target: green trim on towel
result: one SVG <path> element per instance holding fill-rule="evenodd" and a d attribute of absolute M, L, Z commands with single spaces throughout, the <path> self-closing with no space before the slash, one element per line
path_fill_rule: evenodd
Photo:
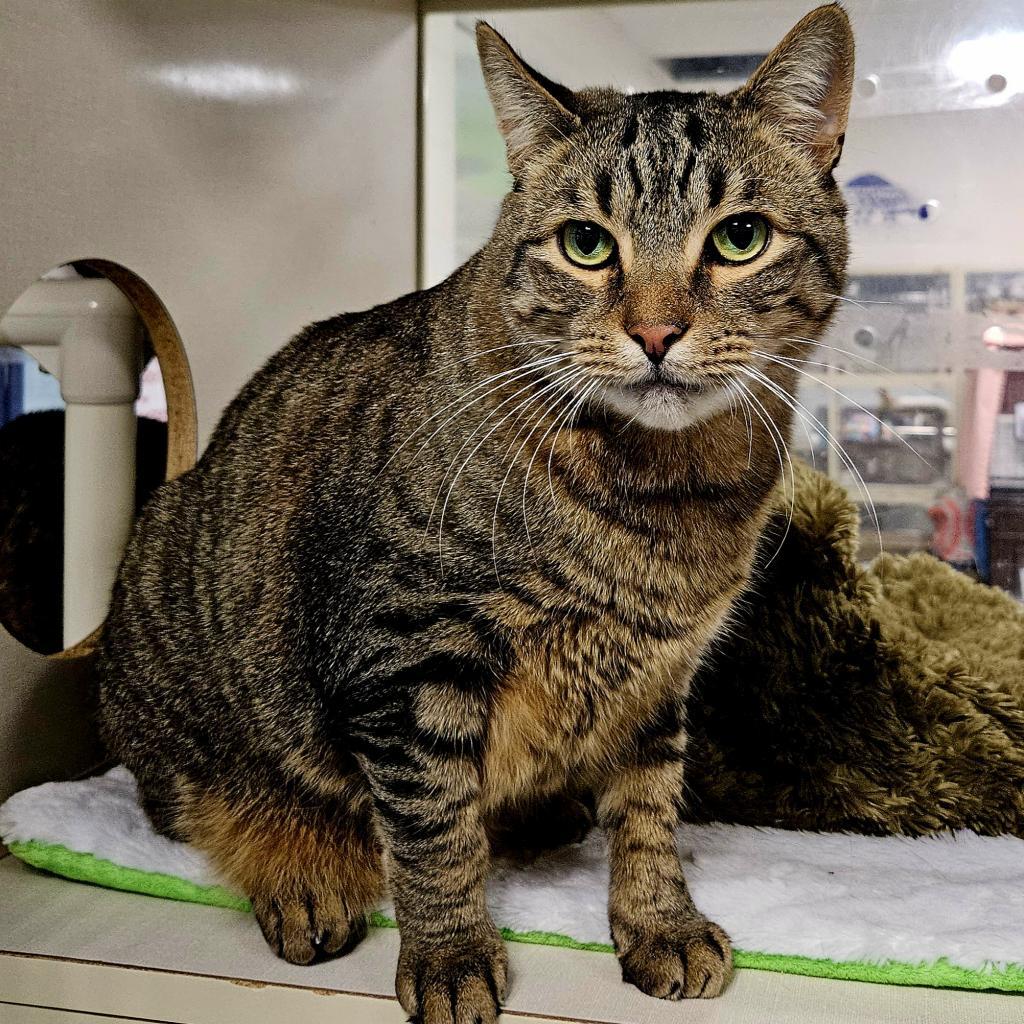
<path fill-rule="evenodd" d="M 1024 967 L 1012 964 L 1006 967 L 976 970 L 955 965 L 942 958 L 932 963 L 913 964 L 896 961 L 877 963 L 862 961 L 836 961 L 789 955 L 735 951 L 735 962 L 738 967 L 764 970 L 814 977 L 895 985 L 1024 993 Z"/>
<path fill-rule="evenodd" d="M 736 950 L 734 955 L 737 967 L 816 977 L 884 984 L 1024 993 L 1024 966 L 1008 966 L 1002 969 L 976 970 L 954 965 L 945 960 L 915 965 L 896 961 L 881 963 L 842 961 Z M 248 912 L 252 909 L 248 900 L 220 886 L 201 886 L 174 876 L 125 867 L 87 853 L 76 852 L 61 845 L 29 841 L 9 843 L 9 853 L 32 866 L 66 878 L 124 891 Z M 503 927 L 502 935 L 512 941 L 607 953 L 613 952 L 611 945 L 582 942 L 560 934 L 538 931 L 518 932 Z M 370 924 L 376 927 L 397 927 L 393 920 L 378 912 L 370 914 Z"/>
<path fill-rule="evenodd" d="M 181 878 L 160 873 L 125 867 L 87 853 L 73 851 L 62 845 L 28 841 L 8 843 L 10 853 L 29 865 L 69 879 L 95 884 L 103 887 L 181 901 L 204 904 L 248 912 L 252 909 L 248 900 L 219 886 L 201 886 Z"/>
<path fill-rule="evenodd" d="M 976 970 L 954 965 L 943 959 L 932 963 L 911 964 L 895 961 L 876 963 L 857 961 L 836 961 L 792 955 L 752 952 L 736 949 L 733 954 L 736 967 L 815 977 L 896 985 L 1015 992 L 1024 992 L 1024 968 L 1010 965 L 1004 969 Z M 540 932 L 516 932 L 503 927 L 502 932 L 505 940 L 583 950 L 613 953 L 613 947 L 607 944 L 582 942 L 556 933 Z M 371 924 L 396 927 L 395 923 L 376 913 L 371 919 Z"/>

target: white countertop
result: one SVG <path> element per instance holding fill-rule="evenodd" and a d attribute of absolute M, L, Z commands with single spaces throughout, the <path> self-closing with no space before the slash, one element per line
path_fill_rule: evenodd
<path fill-rule="evenodd" d="M 0 862 L 0 1021 L 29 1019 L 23 1006 L 40 1006 L 140 1020 L 189 1024 L 226 1024 L 235 1020 L 253 1024 L 399 1022 L 406 1019 L 392 993 L 398 937 L 393 929 L 373 929 L 355 952 L 340 960 L 310 967 L 293 966 L 272 956 L 249 914 L 105 890 L 45 876 L 8 857 Z M 510 943 L 512 983 L 504 1019 L 593 1021 L 620 1024 L 935 1024 L 1019 1024 L 1024 1018 L 1024 996 L 903 988 L 805 978 L 750 970 L 740 971 L 721 999 L 679 1004 L 650 999 L 622 983 L 612 955 Z"/>

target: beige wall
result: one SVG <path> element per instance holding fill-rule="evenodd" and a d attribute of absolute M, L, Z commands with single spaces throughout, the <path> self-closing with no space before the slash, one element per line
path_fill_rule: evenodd
<path fill-rule="evenodd" d="M 0 212 L 4 242 L 0 256 L 0 308 L 6 308 L 35 277 L 63 261 L 90 256 L 121 261 L 149 282 L 164 301 L 185 340 L 196 384 L 201 436 L 206 437 L 220 409 L 254 368 L 305 321 L 344 309 L 366 306 L 414 287 L 416 32 L 413 0 L 326 3 L 297 0 L 3 0 L 2 8 L 0 122 L 4 127 Z"/>
<path fill-rule="evenodd" d="M 222 408 L 256 367 L 302 325 L 315 318 L 384 301 L 415 287 L 416 12 L 414 0 L 0 0 L 0 124 L 4 128 L 0 170 L 0 312 L 43 272 L 72 259 L 99 258 L 120 262 L 147 281 L 166 306 L 181 333 L 195 382 L 200 442 L 204 444 Z M 74 719 L 58 711 L 68 668 L 26 654 L 0 629 L 0 798 L 12 787 L 55 772 L 53 760 L 31 758 L 25 740 L 30 721 Z M 45 742 L 60 747 L 60 729 Z"/>

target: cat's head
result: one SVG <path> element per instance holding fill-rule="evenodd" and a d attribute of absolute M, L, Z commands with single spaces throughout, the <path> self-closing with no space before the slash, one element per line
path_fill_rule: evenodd
<path fill-rule="evenodd" d="M 625 94 L 605 89 L 568 90 L 528 67 L 493 29 L 481 22 L 476 33 L 484 76 L 506 144 L 514 186 L 503 205 L 493 242 L 508 259 L 499 302 L 512 341 L 542 340 L 565 359 L 553 362 L 547 380 L 560 380 L 577 396 L 585 391 L 619 413 L 654 428 L 680 429 L 730 407 L 744 388 L 760 391 L 765 379 L 788 378 L 784 362 L 824 329 L 843 287 L 847 250 L 844 204 L 832 173 L 841 153 L 852 87 L 853 41 L 847 15 L 835 3 L 810 12 L 778 45 L 744 87 L 728 95 L 672 92 Z"/>

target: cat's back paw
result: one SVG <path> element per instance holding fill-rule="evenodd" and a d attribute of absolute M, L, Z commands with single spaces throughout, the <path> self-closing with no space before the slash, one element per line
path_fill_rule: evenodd
<path fill-rule="evenodd" d="M 351 913 L 340 896 L 332 894 L 315 895 L 311 891 L 299 897 L 254 896 L 251 901 L 256 919 L 267 942 L 276 955 L 291 963 L 306 965 L 346 955 L 364 938 L 367 930 L 367 920 L 364 913 Z"/>

